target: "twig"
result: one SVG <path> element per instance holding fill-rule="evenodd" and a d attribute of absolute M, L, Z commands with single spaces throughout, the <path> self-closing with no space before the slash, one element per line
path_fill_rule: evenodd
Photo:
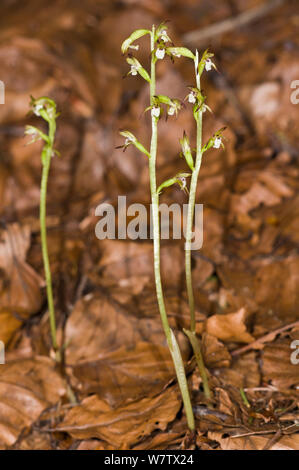
<path fill-rule="evenodd" d="M 231 353 L 232 356 L 237 356 L 246 352 L 253 349 L 260 349 L 261 344 L 268 343 L 266 342 L 271 342 L 277 335 L 294 327 L 299 326 L 299 321 L 297 321 L 280 328 L 273 331 L 267 334 L 247 345 L 243 347 L 233 351 Z"/>
<path fill-rule="evenodd" d="M 286 0 L 272 0 L 268 1 L 262 5 L 251 9 L 240 14 L 238 16 L 229 18 L 217 23 L 215 23 L 201 30 L 197 30 L 187 33 L 183 37 L 183 41 L 188 44 L 193 44 L 195 43 L 207 41 L 216 36 L 228 32 L 245 25 L 266 15 L 272 10 L 283 4 Z"/>

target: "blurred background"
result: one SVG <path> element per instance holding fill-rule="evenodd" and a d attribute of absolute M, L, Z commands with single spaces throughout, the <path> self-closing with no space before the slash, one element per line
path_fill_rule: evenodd
<path fill-rule="evenodd" d="M 283 335 L 265 347 L 262 358 L 251 350 L 233 361 L 231 352 L 273 331 L 298 321 L 299 291 L 299 256 L 298 135 L 299 95 L 292 83 L 299 79 L 299 13 L 297 0 L 83 0 L 28 0 L 2 0 L 0 7 L 0 79 L 5 83 L 5 104 L 0 105 L 0 206 L 1 233 L 0 258 L 0 337 L 6 344 L 8 358 L 17 359 L 47 354 L 51 348 L 44 291 L 38 212 L 41 167 L 39 143 L 27 146 L 23 136 L 25 124 L 43 126 L 39 119 L 28 114 L 30 97 L 48 96 L 56 100 L 59 113 L 56 146 L 62 156 L 52 159 L 48 196 L 48 238 L 60 340 L 74 345 L 65 351 L 68 365 L 98 360 L 98 355 L 108 351 L 120 351 L 122 347 L 135 347 L 138 341 L 165 346 L 156 304 L 152 267 L 152 247 L 149 241 L 96 240 L 94 230 L 98 219 L 94 214 L 97 205 L 104 201 L 117 205 L 117 195 L 126 195 L 128 203 L 138 202 L 149 205 L 148 161 L 131 145 L 125 153 L 115 147 L 123 144 L 118 129 L 130 129 L 147 148 L 150 141 L 150 120 L 142 111 L 148 106 L 148 86 L 141 77 L 125 76 L 130 69 L 120 51 L 121 42 L 133 31 L 166 21 L 174 44 L 204 51 L 207 47 L 215 54 L 214 61 L 218 70 L 204 74 L 202 86 L 213 113 L 204 114 L 204 141 L 221 127 L 226 126 L 224 151 L 211 150 L 204 157 L 198 185 L 197 202 L 204 204 L 204 238 L 202 250 L 192 253 L 198 332 L 202 331 L 207 364 L 227 384 L 237 387 L 271 384 L 279 390 L 295 390 L 299 371 L 289 361 L 290 337 Z M 185 291 L 183 241 L 162 241 L 162 271 L 169 316 L 173 328 L 188 327 L 188 310 Z M 185 129 L 193 143 L 195 128 L 190 107 L 186 106 L 177 117 L 159 122 L 158 183 L 187 168 L 179 155 L 179 141 Z M 157 69 L 157 91 L 181 99 L 188 93 L 187 86 L 194 85 L 193 66 L 186 58 L 159 61 Z M 116 406 L 119 400 L 96 373 L 78 366 L 73 384 L 82 393 L 102 393 Z M 161 202 L 187 203 L 186 195 L 173 186 L 161 197 Z M 145 36 L 136 55 L 146 69 L 149 65 L 149 43 Z M 220 316 L 233 314 L 228 334 L 223 333 Z M 103 340 L 93 337 L 98 327 L 107 333 Z M 180 338 L 187 359 L 191 353 L 185 340 Z M 123 338 L 118 337 L 119 324 L 123 329 Z M 298 339 L 298 325 L 292 338 Z M 141 398 L 143 387 L 135 395 Z"/>

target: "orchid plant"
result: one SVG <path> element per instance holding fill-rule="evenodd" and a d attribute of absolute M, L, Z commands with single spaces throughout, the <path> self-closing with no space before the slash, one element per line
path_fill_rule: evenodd
<path fill-rule="evenodd" d="M 56 359 L 58 362 L 61 360 L 60 353 L 57 342 L 55 314 L 52 285 L 52 280 L 48 252 L 46 222 L 46 209 L 47 187 L 49 171 L 52 157 L 60 153 L 54 149 L 54 144 L 56 128 L 56 120 L 58 116 L 56 109 L 56 103 L 48 97 L 42 97 L 35 100 L 32 96 L 30 104 L 32 110 L 35 115 L 45 120 L 48 125 L 48 134 L 35 127 L 30 125 L 26 126 L 25 131 L 25 135 L 30 136 L 31 140 L 27 143 L 30 144 L 42 140 L 44 144 L 41 152 L 42 172 L 40 196 L 40 227 L 42 251 L 43 260 L 45 275 L 50 325 L 52 344 Z"/>
<path fill-rule="evenodd" d="M 151 124 L 152 128 L 150 150 L 146 149 L 130 131 L 122 131 L 121 135 L 125 138 L 124 151 L 129 145 L 133 145 L 148 157 L 152 210 L 154 257 L 154 269 L 157 299 L 161 318 L 168 345 L 173 361 L 182 396 L 189 428 L 194 430 L 194 418 L 188 386 L 183 362 L 179 347 L 173 331 L 170 327 L 165 307 L 160 270 L 160 233 L 159 210 L 159 197 L 163 189 L 176 184 L 189 195 L 187 218 L 185 253 L 186 282 L 190 312 L 190 330 L 184 330 L 191 343 L 199 370 L 202 378 L 205 395 L 209 400 L 211 395 L 207 375 L 202 356 L 199 340 L 196 334 L 196 325 L 195 310 L 191 268 L 191 243 L 193 235 L 194 213 L 197 183 L 203 154 L 212 147 L 217 148 L 223 147 L 223 128 L 218 131 L 210 138 L 206 144 L 202 145 L 202 121 L 204 112 L 211 111 L 206 102 L 206 98 L 201 90 L 200 81 L 202 73 L 216 68 L 212 60 L 213 54 L 206 50 L 200 60 L 198 52 L 194 53 L 185 47 L 175 47 L 169 37 L 166 24 L 162 23 L 157 29 L 154 25 L 151 30 L 141 29 L 134 31 L 123 43 L 121 47 L 123 54 L 127 54 L 127 61 L 130 66 L 129 75 L 139 75 L 149 83 L 149 106 L 145 111 L 151 111 Z M 178 99 L 156 94 L 156 63 L 168 56 L 172 61 L 176 58 L 185 57 L 193 61 L 195 72 L 195 85 L 189 88 L 189 92 L 186 98 L 193 107 L 193 116 L 196 123 L 196 153 L 194 158 L 188 137 L 185 132 L 180 140 L 181 148 L 181 154 L 185 159 L 191 173 L 179 173 L 164 182 L 157 187 L 156 176 L 156 167 L 158 132 L 158 124 L 164 112 L 169 116 L 177 116 L 182 106 L 182 102 Z M 131 51 L 139 48 L 134 41 L 148 34 L 150 38 L 151 66 L 149 74 L 138 60 L 133 56 Z M 186 179 L 191 176 L 190 188 L 188 189 Z"/>

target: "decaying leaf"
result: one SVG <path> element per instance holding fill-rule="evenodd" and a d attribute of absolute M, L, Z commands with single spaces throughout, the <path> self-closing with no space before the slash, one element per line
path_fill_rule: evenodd
<path fill-rule="evenodd" d="M 111 406 L 115 406 L 144 397 L 153 396 L 161 391 L 167 384 L 171 380 L 175 378 L 175 373 L 172 360 L 167 347 L 143 342 L 139 342 L 135 346 L 130 348 L 122 347 L 114 351 L 101 354 L 98 360 L 90 362 L 83 362 L 73 368 L 74 375 L 80 382 L 78 386 L 80 391 L 86 393 L 96 393 L 109 403 Z"/>
<path fill-rule="evenodd" d="M 47 407 L 58 402 L 61 397 L 65 394 L 65 388 L 62 377 L 54 370 L 55 364 L 51 359 L 44 357 L 37 357 L 34 359 L 17 360 L 0 366 L 0 447 L 3 448 L 14 444 L 22 430 L 29 427 L 40 415 Z"/>
<path fill-rule="evenodd" d="M 96 395 L 89 396 L 79 405 L 71 409 L 57 429 L 65 431 L 77 438 L 82 439 L 96 438 L 104 440 L 118 449 L 127 449 L 136 444 L 144 437 L 149 435 L 153 430 L 158 429 L 165 430 L 169 422 L 173 421 L 181 405 L 177 390 L 172 388 L 154 398 L 145 398 L 139 401 L 113 409 Z"/>
<path fill-rule="evenodd" d="M 210 439 L 217 441 L 220 445 L 222 450 L 262 450 L 266 447 L 270 440 L 275 434 L 275 431 L 273 434 L 265 435 L 250 435 L 251 433 L 247 433 L 243 431 L 244 437 L 224 437 L 221 432 L 209 432 L 208 434 Z M 297 450 L 299 445 L 299 434 L 293 434 L 289 436 L 283 436 L 267 450 Z"/>
<path fill-rule="evenodd" d="M 230 367 L 222 370 L 221 373 L 221 377 L 225 382 L 230 384 L 237 388 L 237 389 L 249 387 L 258 387 L 261 379 L 260 375 L 259 366 L 254 352 L 250 352 L 240 356 L 233 360 Z"/>
<path fill-rule="evenodd" d="M 245 323 L 247 315 L 245 308 L 242 308 L 236 312 L 227 314 L 217 314 L 212 316 L 206 320 L 204 327 L 205 331 L 211 335 L 223 341 L 232 342 L 241 342 L 248 343 L 254 341 L 254 337 L 249 333 L 248 334 L 247 328 Z"/>
<path fill-rule="evenodd" d="M 285 338 L 266 345 L 263 351 L 262 358 L 262 371 L 264 380 L 281 390 L 286 390 L 291 387 L 298 390 L 299 382 L 299 369 L 298 364 L 293 364 L 291 361 L 291 355 L 294 350 L 291 349 L 291 345 L 292 339 L 288 338 Z M 297 330 L 297 338 L 299 341 L 299 330 Z"/>
<path fill-rule="evenodd" d="M 122 347 L 133 348 L 138 341 L 147 341 L 166 345 L 165 336 L 161 324 L 160 318 L 157 314 L 155 318 L 144 318 L 140 319 L 135 316 L 128 313 L 125 309 L 108 299 L 103 295 L 92 295 L 86 296 L 78 301 L 73 310 L 66 324 L 65 335 L 66 350 L 65 355 L 67 365 L 76 365 L 80 362 L 94 361 L 100 359 L 103 354 L 116 350 Z"/>
<path fill-rule="evenodd" d="M 216 368 L 225 367 L 229 367 L 231 361 L 231 357 L 229 352 L 223 343 L 220 342 L 216 337 L 211 335 L 208 333 L 203 333 L 202 338 L 202 351 L 204 359 L 204 363 L 205 363 L 207 367 Z"/>
<path fill-rule="evenodd" d="M 29 226 L 21 227 L 17 224 L 13 224 L 7 226 L 0 234 L 0 267 L 2 271 L 0 293 L 0 306 L 1 310 L 11 311 L 20 313 L 22 316 L 27 317 L 37 312 L 41 306 L 42 298 L 40 288 L 43 284 L 41 277 L 25 262 L 26 255 L 30 245 L 30 231 Z"/>

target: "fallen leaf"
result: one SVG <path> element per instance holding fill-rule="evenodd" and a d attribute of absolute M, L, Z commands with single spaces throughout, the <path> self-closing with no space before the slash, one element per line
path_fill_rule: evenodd
<path fill-rule="evenodd" d="M 247 315 L 245 308 L 242 308 L 236 312 L 227 314 L 217 314 L 212 316 L 207 319 L 204 326 L 204 330 L 211 335 L 223 341 L 232 342 L 240 342 L 249 343 L 255 339 L 247 330 L 245 322 Z"/>
<path fill-rule="evenodd" d="M 109 403 L 113 407 L 145 397 L 153 396 L 160 392 L 167 384 L 170 380 L 175 378 L 175 373 L 171 356 L 167 347 L 141 342 L 130 348 L 122 347 L 114 351 L 101 354 L 98 360 L 90 362 L 83 362 L 73 367 L 73 374 L 81 382 L 77 387 L 80 391 L 88 394 L 92 393 L 96 393 Z"/>
<path fill-rule="evenodd" d="M 207 367 L 212 368 L 229 367 L 231 361 L 231 357 L 229 352 L 223 343 L 220 342 L 216 337 L 211 335 L 208 333 L 203 333 L 202 338 L 202 351 L 204 362 Z"/>
<path fill-rule="evenodd" d="M 250 352 L 240 356 L 232 361 L 230 368 L 221 371 L 221 380 L 237 388 L 258 387 L 260 383 L 260 375 L 259 366 L 254 352 Z"/>
<path fill-rule="evenodd" d="M 20 319 L 16 318 L 16 317 L 13 313 L 4 311 L 0 313 L 0 337 L 4 344 L 8 344 L 8 343 L 17 329 L 21 326 L 22 322 Z"/>
<path fill-rule="evenodd" d="M 153 318 L 138 318 L 128 312 L 120 306 L 112 302 L 103 295 L 92 295 L 86 296 L 77 302 L 70 316 L 67 321 L 65 329 L 65 339 L 66 347 L 65 356 L 67 365 L 76 365 L 81 362 L 93 361 L 99 359 L 101 354 L 112 351 L 124 346 L 133 347 L 139 341 L 145 340 L 166 345 L 165 335 L 161 325 L 160 317 Z"/>
<path fill-rule="evenodd" d="M 0 305 L 1 310 L 16 312 L 26 318 L 35 313 L 40 309 L 42 301 L 42 297 L 40 288 L 44 283 L 41 278 L 25 260 L 30 244 L 30 231 L 29 226 L 21 227 L 17 224 L 13 224 L 7 226 L 0 234 L 0 267 L 2 270 L 2 274 L 0 282 Z"/>
<path fill-rule="evenodd" d="M 209 432 L 208 434 L 209 438 L 216 441 L 220 443 L 222 450 L 263 450 L 268 443 L 271 438 L 271 434 L 267 435 L 249 435 L 242 437 L 223 437 L 223 433 L 219 432 Z M 294 434 L 289 436 L 283 436 L 275 443 L 267 450 L 298 450 L 299 446 L 299 434 Z M 249 433 L 244 432 L 245 435 Z"/>
<path fill-rule="evenodd" d="M 44 357 L 35 357 L 37 358 L 14 361 L 0 366 L 0 447 L 3 448 L 14 444 L 22 430 L 29 427 L 40 415 L 46 408 L 58 402 L 61 397 L 65 394 L 65 388 L 62 379 L 55 370 L 55 363 L 51 359 Z"/>
<path fill-rule="evenodd" d="M 139 401 L 113 409 L 104 401 L 100 399 L 97 395 L 93 395 L 84 399 L 80 405 L 74 407 L 68 412 L 63 421 L 57 428 L 57 430 L 64 431 L 79 439 L 86 439 L 95 438 L 104 440 L 115 447 L 115 449 L 127 449 L 136 444 L 143 438 L 149 435 L 156 429 L 165 430 L 169 422 L 173 421 L 180 409 L 181 403 L 178 397 L 178 391 L 173 388 L 166 391 L 154 398 L 145 398 Z"/>
<path fill-rule="evenodd" d="M 299 371 L 298 365 L 291 363 L 291 355 L 293 351 L 290 347 L 292 339 L 283 338 L 285 339 L 280 339 L 270 344 L 266 345 L 262 353 L 262 366 L 263 380 L 268 383 L 276 387 L 280 390 L 286 390 L 292 387 L 298 390 L 299 382 Z M 297 338 L 299 341 L 299 332 L 297 329 Z"/>

